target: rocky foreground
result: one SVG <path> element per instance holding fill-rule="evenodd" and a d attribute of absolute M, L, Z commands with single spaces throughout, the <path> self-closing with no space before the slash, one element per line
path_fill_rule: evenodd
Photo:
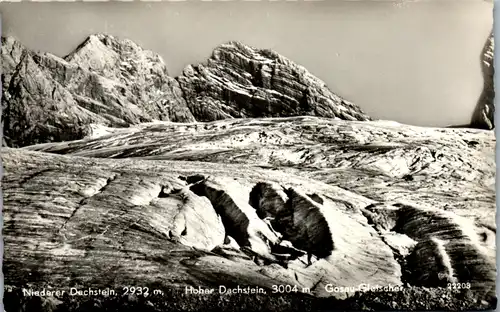
<path fill-rule="evenodd" d="M 495 243 L 494 134 L 483 130 L 421 128 L 385 122 L 352 122 L 310 117 L 227 120 L 209 123 L 182 124 L 170 123 L 145 124 L 125 129 L 108 129 L 107 133 L 79 141 L 41 144 L 20 149 L 4 149 L 2 155 L 4 167 L 4 228 L 6 280 L 13 286 L 64 287 L 79 286 L 116 289 L 131 284 L 172 291 L 171 296 L 183 296 L 188 308 L 194 309 L 200 296 L 184 294 L 185 287 L 258 286 L 270 294 L 268 300 L 300 301 L 302 308 L 315 308 L 334 303 L 347 308 L 436 308 L 446 309 L 487 308 L 495 304 Z M 361 284 L 401 287 L 402 291 L 364 292 L 356 289 Z M 273 285 L 290 285 L 291 296 L 272 297 Z M 449 290 L 447 285 L 459 285 L 468 289 Z M 161 298 L 150 298 L 152 307 L 156 307 Z M 207 306 L 225 304 L 207 299 Z M 225 295 L 220 300 L 235 302 Z"/>
<path fill-rule="evenodd" d="M 422 128 L 385 121 L 373 121 L 354 104 L 331 92 L 324 83 L 300 66 L 272 51 L 255 49 L 234 41 L 217 47 L 205 64 L 188 66 L 180 77 L 171 78 L 161 58 L 129 41 L 104 35 L 91 36 L 66 58 L 30 51 L 12 38 L 2 38 L 3 127 L 5 136 L 2 149 L 3 188 L 5 311 L 256 311 L 315 311 L 327 309 L 355 310 L 490 309 L 496 306 L 495 225 L 495 137 L 492 131 L 461 128 Z"/>

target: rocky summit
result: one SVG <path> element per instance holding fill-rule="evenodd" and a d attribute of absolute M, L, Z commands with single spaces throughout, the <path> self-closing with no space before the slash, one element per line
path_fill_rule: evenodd
<path fill-rule="evenodd" d="M 494 37 L 492 32 L 486 42 L 481 55 L 481 64 L 484 82 L 483 91 L 477 105 L 472 118 L 471 125 L 478 128 L 490 130 L 494 128 L 495 124 L 494 120 L 495 110 L 494 100 L 495 96 L 494 81 Z"/>
<path fill-rule="evenodd" d="M 179 78 L 171 79 L 161 58 L 128 41 L 100 35 L 92 36 L 67 58 L 31 52 L 13 39 L 2 40 L 3 83 L 8 86 L 3 102 L 7 147 L 2 147 L 5 299 L 6 311 L 236 311 L 401 310 L 467 310 L 490 309 L 496 306 L 495 137 L 492 131 L 469 128 L 427 128 L 371 119 L 353 104 L 330 92 L 326 86 L 303 68 L 272 51 L 255 49 L 233 42 L 219 46 L 205 64 L 187 67 Z"/>
<path fill-rule="evenodd" d="M 284 117 L 302 115 L 320 116 L 348 120 L 370 120 L 357 106 L 333 93 L 326 87 L 325 83 L 310 73 L 303 67 L 296 64 L 271 50 L 261 50 L 250 47 L 237 42 L 232 42 L 222 45 L 215 49 L 212 55 L 206 63 L 195 66 L 188 66 L 178 80 L 183 90 L 189 107 L 198 121 L 209 121 L 230 118 L 261 117 Z"/>

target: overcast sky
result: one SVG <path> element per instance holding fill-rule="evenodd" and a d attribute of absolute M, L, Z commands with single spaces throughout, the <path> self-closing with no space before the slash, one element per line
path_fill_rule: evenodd
<path fill-rule="evenodd" d="M 272 2 L 268 1 L 248 2 L 203 2 L 199 1 L 148 3 L 141 2 L 65 3 L 0 3 L 3 35 L 12 35 L 32 49 L 50 52 L 63 57 L 92 33 L 105 33 L 133 40 L 145 48 L 158 52 L 168 64 L 171 75 L 178 75 L 187 64 L 203 62 L 217 45 L 234 39 L 259 48 L 271 48 L 301 65 L 326 82 L 332 91 L 359 105 L 374 118 L 390 119 L 405 123 L 428 126 L 439 126 L 468 123 L 481 92 L 482 80 L 479 55 L 492 26 L 493 4 L 479 0 L 383 1 L 341 1 L 327 0 L 314 2 Z"/>

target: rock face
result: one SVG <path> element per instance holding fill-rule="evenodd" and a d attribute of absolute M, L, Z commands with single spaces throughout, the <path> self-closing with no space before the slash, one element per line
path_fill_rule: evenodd
<path fill-rule="evenodd" d="M 211 57 L 206 63 L 195 66 L 187 66 L 182 75 L 177 78 L 184 92 L 189 107 L 198 121 L 207 121 L 231 118 L 260 117 L 282 117 L 304 115 L 320 116 L 350 120 L 367 120 L 371 119 L 355 105 L 331 92 L 322 81 L 312 75 L 305 69 L 273 51 L 256 49 L 237 42 L 232 42 L 222 45 L 215 49 Z"/>
<path fill-rule="evenodd" d="M 116 84 L 115 88 L 131 103 L 137 105 L 150 119 L 180 122 L 193 122 L 194 118 L 187 107 L 178 84 L 175 79 L 169 77 L 166 65 L 159 55 L 143 49 L 130 40 L 119 40 L 111 36 L 103 35 L 95 35 L 90 37 L 72 53 L 65 58 L 69 63 L 99 75 Z"/>
<path fill-rule="evenodd" d="M 2 88 L 3 96 L 5 96 L 7 90 L 10 82 L 11 77 L 14 72 L 16 67 L 20 62 L 22 56 L 25 49 L 19 42 L 12 37 L 1 37 L 1 50 L 2 72 Z"/>
<path fill-rule="evenodd" d="M 12 38 L 4 38 L 2 42 L 2 54 L 4 95 L 2 99 L 3 107 L 4 134 L 7 144 L 14 147 L 46 142 L 79 139 L 90 133 L 89 124 L 98 124 L 116 127 L 126 127 L 132 124 L 157 120 L 167 120 L 179 122 L 193 122 L 194 118 L 187 107 L 178 84 L 175 79 L 168 76 L 166 66 L 160 57 L 152 52 L 143 50 L 128 40 L 119 41 L 111 36 L 95 35 L 89 37 L 77 50 L 63 59 L 47 53 L 36 53 L 26 50 Z"/>
<path fill-rule="evenodd" d="M 186 122 L 219 120 L 229 118 L 312 115 L 352 120 L 369 120 L 358 107 L 329 91 L 324 83 L 301 67 L 274 52 L 265 50 L 259 51 L 238 43 L 230 43 L 216 48 L 206 65 L 188 66 L 182 75 L 176 79 L 168 76 L 167 68 L 161 57 L 150 51 L 144 50 L 130 40 L 120 40 L 110 35 L 91 35 L 73 52 L 62 59 L 49 53 L 38 53 L 28 50 L 13 38 L 2 38 L 2 83 L 4 94 L 2 99 L 4 139 L 8 146 L 17 147 L 48 142 L 55 142 L 79 139 L 92 134 L 92 125 L 116 127 L 126 127 L 144 122 L 161 121 Z"/>
<path fill-rule="evenodd" d="M 471 122 L 471 126 L 477 128 L 490 130 L 495 127 L 494 118 L 495 107 L 494 102 L 495 95 L 494 84 L 494 38 L 493 33 L 491 33 L 485 45 L 481 55 L 481 61 L 484 83 L 483 91 L 474 112 Z"/>
<path fill-rule="evenodd" d="M 85 137 L 87 130 L 86 126 L 92 123 L 106 123 L 106 118 L 86 109 L 78 104 L 77 99 L 64 87 L 45 72 L 42 66 L 47 63 L 48 59 L 35 57 L 29 52 L 25 52 L 22 57 L 10 81 L 5 97 L 2 114 L 4 125 L 4 133 L 7 144 L 13 146 L 22 146 L 27 143 L 31 144 L 52 141 L 59 141 L 70 140 Z"/>

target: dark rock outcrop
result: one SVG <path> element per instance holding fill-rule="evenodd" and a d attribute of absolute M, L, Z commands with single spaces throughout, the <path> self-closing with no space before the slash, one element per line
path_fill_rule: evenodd
<path fill-rule="evenodd" d="M 250 197 L 254 204 L 258 214 L 263 215 L 271 219 L 271 223 L 273 227 L 283 234 L 285 239 L 291 242 L 300 249 L 305 250 L 309 255 L 314 255 L 318 258 L 326 258 L 331 255 L 335 248 L 334 237 L 334 230 L 333 220 L 326 214 L 322 205 L 315 202 L 306 195 L 292 188 L 284 190 L 279 188 L 275 188 L 271 185 L 260 183 L 253 188 Z M 284 200 L 279 194 L 281 193 L 287 194 Z"/>
<path fill-rule="evenodd" d="M 448 287 L 448 285 L 458 285 L 472 289 L 482 294 L 481 299 L 491 300 L 495 295 L 496 274 L 494 269 L 496 256 L 494 244 L 484 239 L 484 232 L 479 230 L 470 219 L 462 218 L 451 212 L 413 204 L 398 203 L 393 206 L 377 205 L 371 205 L 366 208 L 369 221 L 380 231 L 389 231 L 406 235 L 418 243 L 412 247 L 412 252 L 407 256 L 405 265 L 411 269 L 406 270 L 407 276 L 403 277 L 411 284 L 430 287 Z"/>
<path fill-rule="evenodd" d="M 495 127 L 494 117 L 495 113 L 495 109 L 494 100 L 495 96 L 494 83 L 494 37 L 492 32 L 486 42 L 483 50 L 481 54 L 481 64 L 484 82 L 483 90 L 472 117 L 471 126 L 477 128 L 490 130 Z"/>
<path fill-rule="evenodd" d="M 247 194 L 241 191 L 241 187 L 238 182 L 229 179 L 217 179 L 211 178 L 198 182 L 191 186 L 191 190 L 196 194 L 208 198 L 214 207 L 215 211 L 220 215 L 226 227 L 227 234 L 234 238 L 240 247 L 247 247 L 256 254 L 268 259 L 275 260 L 271 253 L 271 246 L 279 243 L 280 237 L 261 219 L 257 215 L 254 209 L 247 203 L 248 199 Z"/>
<path fill-rule="evenodd" d="M 355 105 L 333 93 L 327 88 L 324 82 L 314 76 L 305 69 L 273 51 L 256 49 L 237 42 L 230 42 L 216 48 L 206 63 L 185 68 L 182 75 L 177 78 L 182 88 L 189 107 L 197 120 L 202 121 L 209 121 L 230 118 L 261 117 L 282 117 L 304 115 L 320 116 L 350 120 L 369 120 L 370 118 L 366 115 Z"/>
<path fill-rule="evenodd" d="M 2 91 L 3 97 L 8 96 L 7 92 L 11 77 L 20 61 L 24 51 L 26 50 L 23 45 L 12 37 L 2 37 L 1 40 L 1 57 L 0 57 L 2 69 L 1 79 L 2 83 Z"/>

